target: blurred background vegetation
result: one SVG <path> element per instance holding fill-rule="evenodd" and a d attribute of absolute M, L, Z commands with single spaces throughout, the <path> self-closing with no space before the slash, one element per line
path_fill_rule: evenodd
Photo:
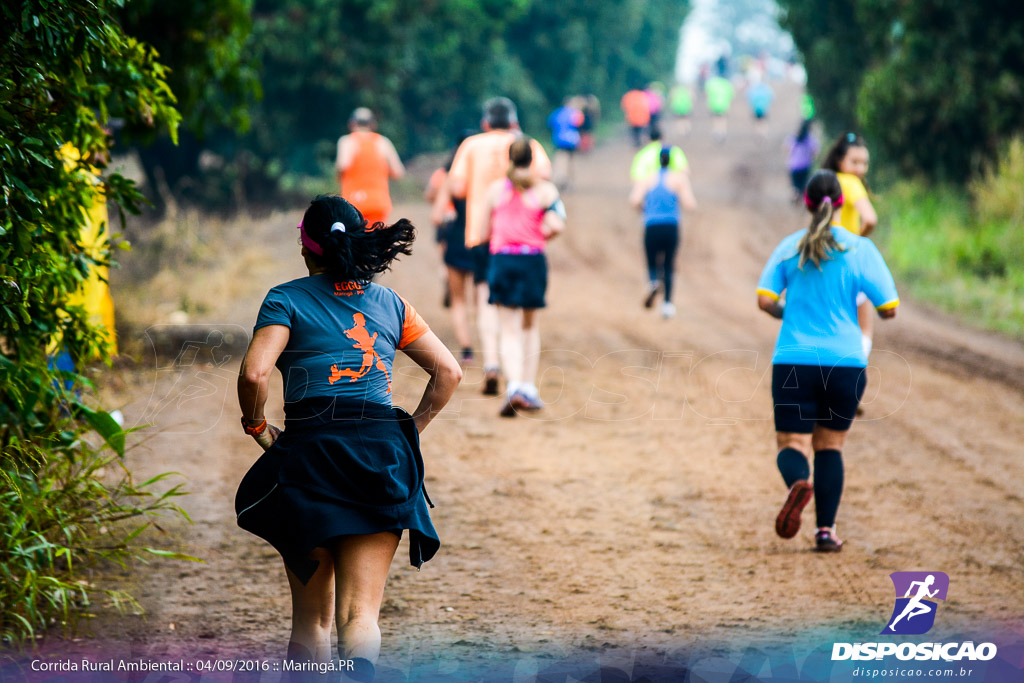
<path fill-rule="evenodd" d="M 380 132 L 391 138 L 403 157 L 449 148 L 461 130 L 479 126 L 481 102 L 492 95 L 509 95 L 519 106 L 524 131 L 542 134 L 546 114 L 571 93 L 594 93 L 605 103 L 615 103 L 628 86 L 671 77 L 687 2 L 678 0 L 629 0 L 546 2 L 527 0 L 199 0 L 182 7 L 154 0 L 134 0 L 118 12 L 125 30 L 155 46 L 170 71 L 168 80 L 182 115 L 178 146 L 154 128 L 126 127 L 118 142 L 120 151 L 137 150 L 158 209 L 167 198 L 228 211 L 250 206 L 257 200 L 270 204 L 297 187 L 303 176 L 331 177 L 337 138 L 345 133 L 349 113 L 357 106 L 370 106 L 377 114 Z"/>
<path fill-rule="evenodd" d="M 781 25 L 790 31 L 808 72 L 808 89 L 815 97 L 818 112 L 826 130 L 833 137 L 850 130 L 864 133 L 872 155 L 872 183 L 882 221 L 878 236 L 899 280 L 908 283 L 914 294 L 972 322 L 1024 339 L 1024 233 L 1022 192 L 1024 174 L 1024 16 L 1020 3 L 1013 0 L 984 0 L 968 3 L 945 0 L 779 0 Z"/>

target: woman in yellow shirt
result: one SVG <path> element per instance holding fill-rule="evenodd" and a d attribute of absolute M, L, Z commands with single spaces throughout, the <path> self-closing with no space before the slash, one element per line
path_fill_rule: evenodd
<path fill-rule="evenodd" d="M 864 138 L 854 133 L 846 133 L 837 139 L 829 151 L 821 168 L 835 172 L 840 183 L 844 200 L 838 222 L 851 233 L 865 237 L 870 236 L 877 224 L 877 215 L 869 197 L 864 180 L 869 168 L 869 153 Z M 862 334 L 862 343 L 866 357 L 870 353 L 873 342 L 874 309 L 865 295 L 861 292 L 858 296 L 858 321 Z"/>

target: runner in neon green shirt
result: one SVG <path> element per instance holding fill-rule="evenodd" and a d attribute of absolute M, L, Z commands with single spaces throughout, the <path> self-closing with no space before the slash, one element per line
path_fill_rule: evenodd
<path fill-rule="evenodd" d="M 727 131 L 727 123 L 726 119 L 735 91 L 731 81 L 721 76 L 716 76 L 709 79 L 705 84 L 705 94 L 708 107 L 714 118 L 713 125 L 713 135 L 717 143 L 724 142 Z"/>
<path fill-rule="evenodd" d="M 651 132 L 651 142 L 639 150 L 634 157 L 630 171 L 631 180 L 635 182 L 645 179 L 657 173 L 660 168 L 660 156 L 662 148 L 666 146 L 661 139 L 661 132 L 656 130 Z M 671 146 L 669 170 L 674 171 L 688 171 L 688 162 L 684 153 L 679 147 Z"/>
<path fill-rule="evenodd" d="M 679 133 L 685 135 L 689 133 L 691 125 L 689 117 L 692 112 L 693 104 L 692 94 L 688 85 L 678 84 L 672 90 L 670 94 L 670 107 L 672 112 L 678 119 L 678 125 Z"/>

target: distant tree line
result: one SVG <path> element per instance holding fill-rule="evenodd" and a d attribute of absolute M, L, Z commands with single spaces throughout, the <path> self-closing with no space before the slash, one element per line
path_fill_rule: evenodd
<path fill-rule="evenodd" d="M 321 175 L 333 157 L 335 140 L 344 132 L 348 115 L 356 106 L 367 105 L 377 112 L 381 132 L 392 138 L 403 156 L 447 148 L 460 130 L 478 125 L 482 100 L 497 94 L 509 95 L 519 106 L 524 130 L 542 136 L 545 115 L 569 93 L 595 93 L 612 111 L 626 88 L 672 74 L 681 26 L 689 5 L 685 0 L 623 0 L 548 2 L 534 0 L 198 0 L 185 4 L 137 0 L 126 4 L 121 14 L 125 31 L 154 46 L 171 70 L 168 79 L 183 118 L 177 147 L 154 130 L 131 126 L 119 137 L 123 147 L 138 148 L 151 187 L 157 185 L 209 205 L 230 205 L 230 196 L 274 197 L 283 178 L 291 174 Z"/>
<path fill-rule="evenodd" d="M 979 0 L 973 3 L 944 0 L 780 0 L 783 26 L 791 32 L 807 66 L 809 91 L 815 96 L 819 113 L 830 132 L 862 129 L 883 160 L 901 174 L 955 182 L 966 181 L 994 159 L 1004 141 L 1024 131 L 1024 17 L 1019 0 Z"/>

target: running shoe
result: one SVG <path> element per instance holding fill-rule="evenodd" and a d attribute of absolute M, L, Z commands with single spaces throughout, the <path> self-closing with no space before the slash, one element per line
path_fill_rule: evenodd
<path fill-rule="evenodd" d="M 473 361 L 475 357 L 472 349 L 468 347 L 461 349 L 461 359 L 462 363 L 469 363 Z"/>
<path fill-rule="evenodd" d="M 490 396 L 496 396 L 499 392 L 499 370 L 491 368 L 485 371 L 484 385 L 482 394 Z"/>
<path fill-rule="evenodd" d="M 662 287 L 659 281 L 653 281 L 649 283 L 648 289 L 648 293 L 644 301 L 644 307 L 648 309 L 652 308 L 656 297 Z"/>
<path fill-rule="evenodd" d="M 525 392 L 517 392 L 514 397 L 515 407 L 520 410 L 531 411 L 531 412 L 543 409 L 544 405 L 543 401 L 537 396 L 531 395 Z"/>
<path fill-rule="evenodd" d="M 779 536 L 786 539 L 794 537 L 800 529 L 800 516 L 803 509 L 813 497 L 813 485 L 806 480 L 799 480 L 792 485 L 786 500 L 776 519 L 775 526 L 776 531 Z"/>
<path fill-rule="evenodd" d="M 519 394 L 507 395 L 499 412 L 499 416 L 509 418 L 517 416 L 517 406 L 516 404 Z"/>
<path fill-rule="evenodd" d="M 673 318 L 676 314 L 676 309 L 673 303 L 667 301 L 662 304 L 661 309 L 661 314 L 663 319 L 667 320 Z"/>
<path fill-rule="evenodd" d="M 815 536 L 816 546 L 815 550 L 818 552 L 840 552 L 844 543 L 836 537 L 833 529 L 825 527 L 818 529 Z"/>

